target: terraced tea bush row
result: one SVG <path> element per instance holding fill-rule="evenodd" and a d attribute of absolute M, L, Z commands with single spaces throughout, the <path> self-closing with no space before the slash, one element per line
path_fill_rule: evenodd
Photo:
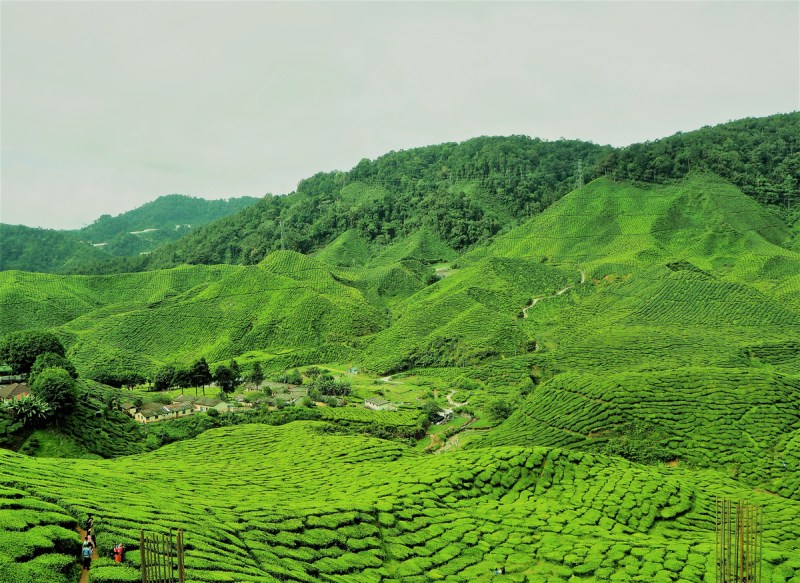
<path fill-rule="evenodd" d="M 800 460 L 790 444 L 800 430 L 800 413 L 795 405 L 800 397 L 800 378 L 755 370 L 701 368 L 648 373 L 627 373 L 602 376 L 566 372 L 535 389 L 522 407 L 502 426 L 483 440 L 484 445 L 513 444 L 543 444 L 595 449 L 615 444 L 643 448 L 656 448 L 667 457 L 695 467 L 724 468 L 747 482 L 795 499 L 799 498 L 798 481 L 790 477 L 800 474 Z M 625 435 L 634 425 L 650 430 L 652 443 L 632 443 L 643 438 Z"/>
<path fill-rule="evenodd" d="M 369 409 L 361 407 L 323 407 L 319 409 L 322 419 L 337 421 L 350 421 L 360 423 L 377 423 L 390 426 L 413 426 L 417 424 L 420 413 L 416 410 L 382 411 Z"/>
<path fill-rule="evenodd" d="M 749 491 L 718 474 L 659 469 L 574 451 L 540 448 L 498 447 L 433 456 L 420 455 L 396 443 L 355 436 L 322 435 L 317 423 L 296 423 L 285 427 L 243 426 L 211 430 L 196 439 L 166 446 L 155 452 L 110 461 L 33 459 L 0 451 L 0 495 L 13 501 L 0 514 L 5 525 L 18 525 L 12 547 L 35 545 L 39 531 L 27 528 L 30 509 L 47 509 L 34 515 L 38 525 L 63 528 L 49 533 L 70 538 L 69 524 L 92 510 L 96 517 L 100 547 L 122 541 L 129 549 L 123 568 L 98 563 L 92 581 L 135 581 L 139 556 L 136 547 L 139 527 L 165 533 L 170 527 L 186 530 L 188 581 L 472 581 L 490 579 L 493 570 L 502 566 L 510 580 L 567 580 L 575 576 L 601 580 L 703 581 L 713 557 L 713 495 L 747 496 L 765 507 L 765 574 L 770 581 L 789 582 L 800 576 L 800 534 L 793 520 L 800 503 Z M 70 550 L 52 542 L 40 542 L 50 565 L 71 562 Z M 0 561 L 14 577 L 29 568 L 18 553 L 0 549 Z M 93 484 L 103 484 L 88 497 L 83 492 Z"/>

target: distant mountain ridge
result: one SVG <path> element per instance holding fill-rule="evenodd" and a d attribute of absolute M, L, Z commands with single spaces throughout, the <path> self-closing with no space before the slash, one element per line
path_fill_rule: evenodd
<path fill-rule="evenodd" d="M 194 228 L 237 212 L 259 201 L 253 197 L 242 197 L 223 200 L 209 200 L 182 195 L 173 194 L 161 197 L 140 207 L 116 216 L 104 215 L 82 229 L 74 230 L 57 230 L 33 228 L 19 225 L 0 224 L 0 271 L 11 269 L 54 273 L 79 271 L 89 264 L 113 260 L 116 256 L 136 256 L 149 253 L 162 244 L 179 238 Z"/>
<path fill-rule="evenodd" d="M 317 252 L 347 231 L 353 231 L 370 244 L 387 245 L 424 227 L 459 253 L 481 245 L 531 218 L 580 185 L 598 177 L 651 184 L 679 181 L 693 171 L 713 172 L 761 203 L 774 209 L 793 228 L 796 246 L 800 220 L 800 112 L 763 117 L 744 119 L 623 148 L 614 148 L 576 140 L 545 141 L 524 136 L 484 137 L 388 153 L 373 160 L 363 160 L 349 171 L 321 172 L 300 182 L 296 191 L 284 196 L 269 196 L 241 212 L 205 226 L 147 256 L 86 265 L 82 273 L 103 273 L 167 268 L 182 264 L 256 264 L 274 250 L 289 249 L 304 253 Z"/>

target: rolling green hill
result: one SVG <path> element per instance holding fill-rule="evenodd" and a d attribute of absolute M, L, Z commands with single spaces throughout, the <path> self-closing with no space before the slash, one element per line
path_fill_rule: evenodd
<path fill-rule="evenodd" d="M 55 272 L 63 270 L 76 269 L 99 261 L 110 260 L 112 256 L 103 250 L 62 231 L 34 228 L 18 225 L 0 224 L 0 271 L 11 270 L 22 270 L 40 272 Z"/>
<path fill-rule="evenodd" d="M 321 434 L 319 423 L 300 422 L 284 427 L 246 426 L 209 431 L 195 440 L 170 445 L 152 453 L 110 461 L 33 459 L 0 450 L 0 524 L 0 576 L 3 580 L 67 582 L 76 580 L 73 556 L 79 542 L 71 527 L 88 512 L 94 513 L 101 546 L 123 541 L 128 550 L 124 566 L 105 559 L 95 561 L 90 574 L 92 583 L 138 581 L 138 537 L 140 528 L 161 532 L 180 527 L 185 530 L 187 580 L 199 582 L 232 581 L 495 581 L 493 570 L 502 567 L 507 581 L 707 581 L 714 562 L 714 496 L 749 497 L 764 507 L 764 577 L 775 583 L 794 581 L 800 576 L 800 524 L 794 519 L 800 512 L 800 503 L 744 489 L 738 483 L 716 473 L 641 466 L 615 458 L 549 448 L 495 447 L 434 457 L 420 454 L 391 442 L 367 438 Z"/>
<path fill-rule="evenodd" d="M 135 234 L 145 241 L 154 236 L 159 241 L 174 240 L 194 227 L 212 222 L 218 219 L 235 213 L 256 203 L 260 199 L 246 196 L 219 200 L 210 200 L 178 194 L 162 196 L 135 209 L 116 216 L 103 215 L 91 224 L 74 232 L 82 238 L 94 243 L 107 242 L 111 252 L 122 255 L 132 254 L 115 250 L 115 238 L 126 235 Z M 158 230 L 159 236 L 149 234 Z"/>
<path fill-rule="evenodd" d="M 140 207 L 114 217 L 105 214 L 83 229 L 68 231 L 31 228 L 23 226 L 0 224 L 0 270 L 19 270 L 50 273 L 71 273 L 85 271 L 90 266 L 114 262 L 114 256 L 137 256 L 151 252 L 160 245 L 178 239 L 194 228 L 232 214 L 257 202 L 253 197 L 232 198 L 227 200 L 207 200 L 176 194 L 161 197 Z"/>
<path fill-rule="evenodd" d="M 385 319 L 357 288 L 340 283 L 327 267 L 313 259 L 288 251 L 274 253 L 258 266 L 194 266 L 161 271 L 111 276 L 58 276 L 6 271 L 0 297 L 4 331 L 26 327 L 49 326 L 62 337 L 77 368 L 84 373 L 107 366 L 150 373 L 162 362 L 191 363 L 202 353 L 211 361 L 225 360 L 249 351 L 259 350 L 263 359 L 276 358 L 280 361 L 320 362 L 323 354 L 335 355 L 347 350 L 344 341 L 379 330 Z"/>
<path fill-rule="evenodd" d="M 222 263 L 255 264 L 275 249 L 289 249 L 309 254 L 321 250 L 347 231 L 353 230 L 367 241 L 381 246 L 402 239 L 424 227 L 458 252 L 473 248 L 530 219 L 579 185 L 593 178 L 604 177 L 644 183 L 674 183 L 695 172 L 714 172 L 755 200 L 767 205 L 793 227 L 795 249 L 797 244 L 800 142 L 797 130 L 800 112 L 758 118 L 748 118 L 619 149 L 579 141 L 559 140 L 551 143 L 522 136 L 484 137 L 390 153 L 371 161 L 363 160 L 348 172 L 319 173 L 300 182 L 296 191 L 285 196 L 267 196 L 256 205 L 191 233 L 184 241 L 170 245 L 151 256 L 84 264 L 81 273 L 102 273 L 167 268 L 184 263 L 207 264 Z"/>

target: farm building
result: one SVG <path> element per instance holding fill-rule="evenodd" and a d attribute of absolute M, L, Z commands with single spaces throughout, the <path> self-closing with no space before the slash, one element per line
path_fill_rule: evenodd
<path fill-rule="evenodd" d="M 15 400 L 30 394 L 30 387 L 25 383 L 10 383 L 12 384 L 0 385 L 0 401 L 8 401 Z"/>
<path fill-rule="evenodd" d="M 381 398 L 374 397 L 364 400 L 364 406 L 367 408 L 380 411 L 397 411 L 397 406 L 389 401 Z"/>
<path fill-rule="evenodd" d="M 211 409 L 215 409 L 221 412 L 226 412 L 232 409 L 230 405 L 219 399 L 211 397 L 200 397 L 183 395 L 177 397 L 173 400 L 173 404 L 188 404 L 197 412 L 202 412 Z"/>
<path fill-rule="evenodd" d="M 134 419 L 141 423 L 148 423 L 187 416 L 193 414 L 194 410 L 191 404 L 185 403 L 174 403 L 169 405 L 151 404 L 140 409 L 134 414 Z"/>

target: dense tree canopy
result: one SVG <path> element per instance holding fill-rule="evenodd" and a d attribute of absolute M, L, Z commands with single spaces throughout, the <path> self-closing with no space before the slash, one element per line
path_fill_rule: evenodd
<path fill-rule="evenodd" d="M 77 386 L 75 381 L 66 370 L 59 368 L 47 368 L 40 373 L 31 387 L 32 394 L 50 406 L 56 415 L 62 415 L 70 412 L 74 406 L 77 399 Z"/>
<path fill-rule="evenodd" d="M 214 375 L 214 379 L 224 393 L 229 393 L 234 391 L 236 384 L 236 377 L 234 371 L 229 366 L 223 365 L 219 365 L 215 371 Z"/>
<path fill-rule="evenodd" d="M 15 374 L 28 374 L 37 358 L 44 353 L 51 353 L 61 356 L 65 355 L 65 348 L 55 335 L 48 332 L 33 330 L 23 330 L 10 333 L 0 340 L 0 363 L 5 363 L 10 366 Z"/>
<path fill-rule="evenodd" d="M 193 364 L 191 371 L 192 381 L 195 386 L 200 386 L 204 387 L 208 384 L 212 382 L 213 378 L 209 366 L 204 356 Z"/>
<path fill-rule="evenodd" d="M 156 390 L 161 391 L 168 390 L 175 384 L 177 373 L 176 366 L 168 364 L 161 367 L 156 373 L 153 379 L 154 386 Z"/>
<path fill-rule="evenodd" d="M 78 374 L 74 366 L 65 356 L 51 352 L 45 352 L 38 356 L 31 369 L 28 379 L 29 383 L 33 383 L 38 375 L 44 370 L 48 368 L 61 368 L 67 371 L 73 379 L 77 378 Z"/>
<path fill-rule="evenodd" d="M 710 171 L 723 177 L 760 202 L 787 207 L 800 191 L 800 113 L 758 118 L 749 118 L 685 133 L 679 133 L 664 139 L 634 145 L 610 152 L 603 158 L 593 172 L 594 176 L 611 175 L 620 179 L 660 182 L 682 178 L 692 171 Z"/>

